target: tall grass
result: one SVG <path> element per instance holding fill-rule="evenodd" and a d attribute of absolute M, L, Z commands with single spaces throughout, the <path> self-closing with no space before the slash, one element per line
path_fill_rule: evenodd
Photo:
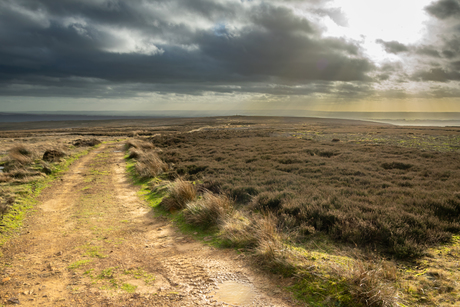
<path fill-rule="evenodd" d="M 195 186 L 191 183 L 182 179 L 183 178 L 178 178 L 170 184 L 168 189 L 169 193 L 168 197 L 164 198 L 161 204 L 165 209 L 170 211 L 173 210 L 177 210 L 184 209 L 188 203 L 194 201 L 197 195 L 197 190 Z"/>
<path fill-rule="evenodd" d="M 184 212 L 185 219 L 189 224 L 207 227 L 214 226 L 223 223 L 226 219 L 227 215 L 231 213 L 233 206 L 229 198 L 223 195 L 216 195 L 210 192 L 206 192 L 200 199 L 187 203 L 186 208 Z"/>
<path fill-rule="evenodd" d="M 37 153 L 29 147 L 23 144 L 19 144 L 8 151 L 8 156 L 10 160 L 10 161 L 18 163 L 21 165 L 26 165 L 32 163 L 37 155 Z"/>
<path fill-rule="evenodd" d="M 138 174 L 140 178 L 144 179 L 156 177 L 163 172 L 167 170 L 167 166 L 159 157 L 155 152 L 144 152 L 137 158 L 137 162 L 135 165 L 135 169 Z"/>

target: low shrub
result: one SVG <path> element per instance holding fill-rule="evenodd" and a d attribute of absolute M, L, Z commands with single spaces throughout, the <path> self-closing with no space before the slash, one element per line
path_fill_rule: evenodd
<path fill-rule="evenodd" d="M 73 146 L 78 147 L 91 147 L 95 146 L 102 143 L 100 142 L 102 141 L 92 138 L 94 139 L 78 139 L 73 141 L 72 144 Z"/>
<path fill-rule="evenodd" d="M 400 162 L 392 162 L 390 163 L 383 163 L 382 166 L 383 168 L 388 170 L 393 169 L 407 170 L 408 169 L 413 167 L 413 165 L 412 164 L 408 164 Z"/>
<path fill-rule="evenodd" d="M 186 203 L 186 209 L 184 212 L 185 220 L 190 224 L 200 226 L 207 228 L 208 227 L 217 225 L 221 223 L 225 220 L 227 216 L 232 210 L 233 206 L 229 198 L 223 195 L 216 195 L 207 191 L 201 198 L 193 202 Z"/>
<path fill-rule="evenodd" d="M 281 208 L 283 204 L 290 196 L 288 193 L 265 192 L 264 192 L 255 197 L 252 204 L 252 207 L 257 210 L 265 210 L 276 211 Z"/>
<path fill-rule="evenodd" d="M 58 150 L 46 150 L 43 155 L 42 160 L 48 162 L 57 162 L 61 161 L 61 157 L 62 159 L 65 155 L 66 154 L 62 151 Z"/>
<path fill-rule="evenodd" d="M 249 203 L 252 199 L 254 196 L 259 194 L 259 192 L 256 188 L 252 187 L 236 187 L 231 190 L 230 195 L 232 199 L 239 203 Z"/>

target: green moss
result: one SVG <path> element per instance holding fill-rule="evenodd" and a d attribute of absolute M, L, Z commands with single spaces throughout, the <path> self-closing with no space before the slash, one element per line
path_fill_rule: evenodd
<path fill-rule="evenodd" d="M 349 290 L 349 287 L 345 281 L 330 279 L 332 278 L 323 279 L 307 275 L 298 283 L 288 288 L 288 290 L 292 291 L 294 295 L 297 299 L 306 303 L 310 306 L 316 306 L 321 307 L 325 306 L 358 307 L 363 305 L 353 299 L 353 297 Z"/>

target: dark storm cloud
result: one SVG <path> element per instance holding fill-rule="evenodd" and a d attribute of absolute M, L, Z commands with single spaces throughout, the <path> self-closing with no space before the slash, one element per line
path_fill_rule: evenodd
<path fill-rule="evenodd" d="M 440 0 L 426 7 L 426 11 L 430 14 L 440 19 L 446 19 L 452 17 L 459 17 L 460 15 L 460 2 L 457 0 Z"/>
<path fill-rule="evenodd" d="M 400 43 L 396 41 L 384 41 L 381 39 L 377 39 L 376 42 L 382 45 L 384 48 L 386 52 L 395 54 L 409 51 L 409 48 L 403 44 Z"/>
<path fill-rule="evenodd" d="M 91 95 L 95 97 L 118 95 L 124 96 L 135 95 L 136 90 L 194 93 L 209 91 L 223 91 L 216 86 L 235 85 L 231 91 L 260 91 L 263 87 L 240 86 L 244 84 L 260 84 L 274 82 L 280 86 L 290 83 L 303 84 L 315 82 L 356 81 L 366 82 L 371 79 L 366 75 L 375 68 L 373 64 L 361 55 L 359 44 L 342 39 L 322 37 L 320 28 L 304 16 L 300 16 L 280 2 L 226 1 L 197 0 L 193 1 L 180 1 L 152 0 L 148 1 L 84 0 L 26 0 L 22 1 L 4 0 L 0 4 L 0 95 L 79 96 Z M 340 11 L 332 9 L 320 11 L 340 23 L 344 23 Z M 112 88 L 122 88 L 124 92 L 116 92 Z"/>
<path fill-rule="evenodd" d="M 428 46 L 421 46 L 417 48 L 416 53 L 418 54 L 436 58 L 440 58 L 441 56 L 441 55 L 438 50 L 432 47 Z"/>

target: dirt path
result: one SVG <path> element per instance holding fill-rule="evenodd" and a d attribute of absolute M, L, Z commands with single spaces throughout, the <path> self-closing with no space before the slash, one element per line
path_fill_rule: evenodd
<path fill-rule="evenodd" d="M 230 250 L 224 251 L 211 248 L 178 233 L 167 219 L 154 217 L 149 207 L 138 198 L 136 188 L 131 185 L 125 173 L 125 164 L 118 145 L 104 145 L 73 164 L 61 180 L 43 192 L 40 204 L 26 222 L 23 233 L 3 246 L 4 257 L 0 259 L 1 263 L 0 304 L 19 304 L 25 306 L 222 306 L 233 305 L 256 306 L 291 306 L 295 304 L 277 287 L 279 281 L 253 271 L 245 260 Z"/>

